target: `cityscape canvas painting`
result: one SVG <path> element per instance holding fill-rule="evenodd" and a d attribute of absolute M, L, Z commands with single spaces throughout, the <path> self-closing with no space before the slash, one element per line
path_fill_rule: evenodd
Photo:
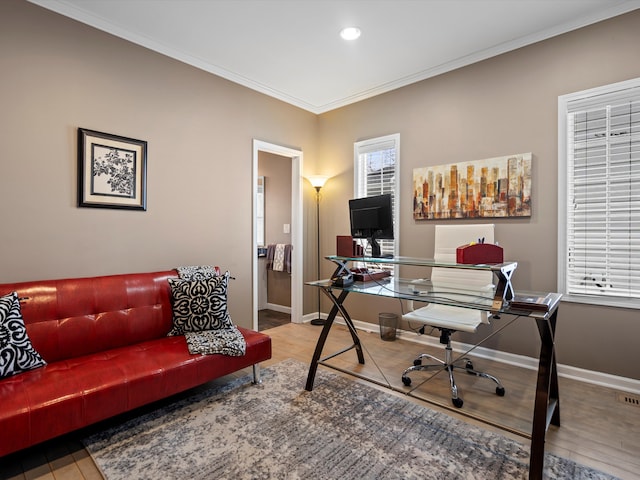
<path fill-rule="evenodd" d="M 531 167 L 532 153 L 523 153 L 501 157 L 429 167 L 417 168 L 413 170 L 413 218 L 419 220 L 495 217 L 525 217 L 531 215 Z"/>

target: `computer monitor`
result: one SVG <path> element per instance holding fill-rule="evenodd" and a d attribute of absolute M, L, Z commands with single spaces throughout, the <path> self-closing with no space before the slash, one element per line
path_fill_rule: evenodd
<path fill-rule="evenodd" d="M 372 257 L 381 257 L 381 251 L 377 239 L 394 239 L 392 198 L 391 194 L 380 195 L 353 199 L 349 200 L 351 235 L 354 238 L 367 239 L 372 247 Z"/>

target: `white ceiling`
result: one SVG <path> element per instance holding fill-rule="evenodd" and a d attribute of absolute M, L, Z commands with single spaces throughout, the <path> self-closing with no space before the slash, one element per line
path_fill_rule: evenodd
<path fill-rule="evenodd" d="M 640 0 L 288 0 L 29 0 L 34 3 L 112 34 L 312 112 L 321 113 L 361 100 L 623 13 L 640 8 Z M 362 38 L 352 42 L 343 41 L 338 34 L 342 27 L 355 25 L 362 29 Z"/>

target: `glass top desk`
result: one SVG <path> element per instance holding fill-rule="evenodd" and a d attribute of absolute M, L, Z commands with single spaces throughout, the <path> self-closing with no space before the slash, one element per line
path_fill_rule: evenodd
<path fill-rule="evenodd" d="M 409 257 L 396 257 L 390 258 L 327 256 L 326 259 L 335 263 L 337 268 L 330 279 L 307 282 L 307 285 L 319 288 L 331 301 L 333 305 L 319 336 L 311 362 L 305 388 L 310 392 L 313 388 L 317 369 L 320 364 L 369 380 L 371 379 L 337 367 L 325 362 L 351 350 L 355 350 L 359 364 L 365 364 L 363 348 L 355 326 L 344 304 L 348 295 L 352 293 L 404 300 L 434 303 L 486 311 L 495 316 L 504 314 L 532 318 L 536 323 L 541 342 L 538 365 L 532 424 L 529 479 L 542 479 L 545 435 L 549 424 L 560 425 L 559 397 L 554 342 L 557 318 L 561 295 L 557 293 L 525 292 L 514 293 L 511 278 L 517 266 L 516 262 L 496 264 L 473 265 L 438 262 L 434 260 Z M 497 279 L 495 288 L 472 290 L 451 285 L 391 277 L 369 282 L 356 282 L 339 286 L 334 280 L 350 272 L 349 265 L 354 262 L 391 266 L 434 267 L 491 271 Z M 329 333 L 339 313 L 349 331 L 353 344 L 335 353 L 321 357 Z M 530 308 L 525 304 L 515 302 L 521 297 L 545 298 L 544 304 L 535 304 Z M 394 390 L 425 400 L 409 391 L 379 383 Z"/>

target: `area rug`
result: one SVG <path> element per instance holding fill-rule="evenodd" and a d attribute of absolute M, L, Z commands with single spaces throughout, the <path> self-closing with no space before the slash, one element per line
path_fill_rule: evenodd
<path fill-rule="evenodd" d="M 525 479 L 528 475 L 528 448 L 508 438 L 468 424 L 405 399 L 320 368 L 312 392 L 304 391 L 308 366 L 297 361 L 287 360 L 262 371 L 262 385 L 252 385 L 249 377 L 234 380 L 219 387 L 214 387 L 122 423 L 85 439 L 84 443 L 106 480 L 179 479 L 404 479 L 502 479 Z M 545 462 L 545 479 L 610 479 L 615 478 L 548 453 Z"/>

